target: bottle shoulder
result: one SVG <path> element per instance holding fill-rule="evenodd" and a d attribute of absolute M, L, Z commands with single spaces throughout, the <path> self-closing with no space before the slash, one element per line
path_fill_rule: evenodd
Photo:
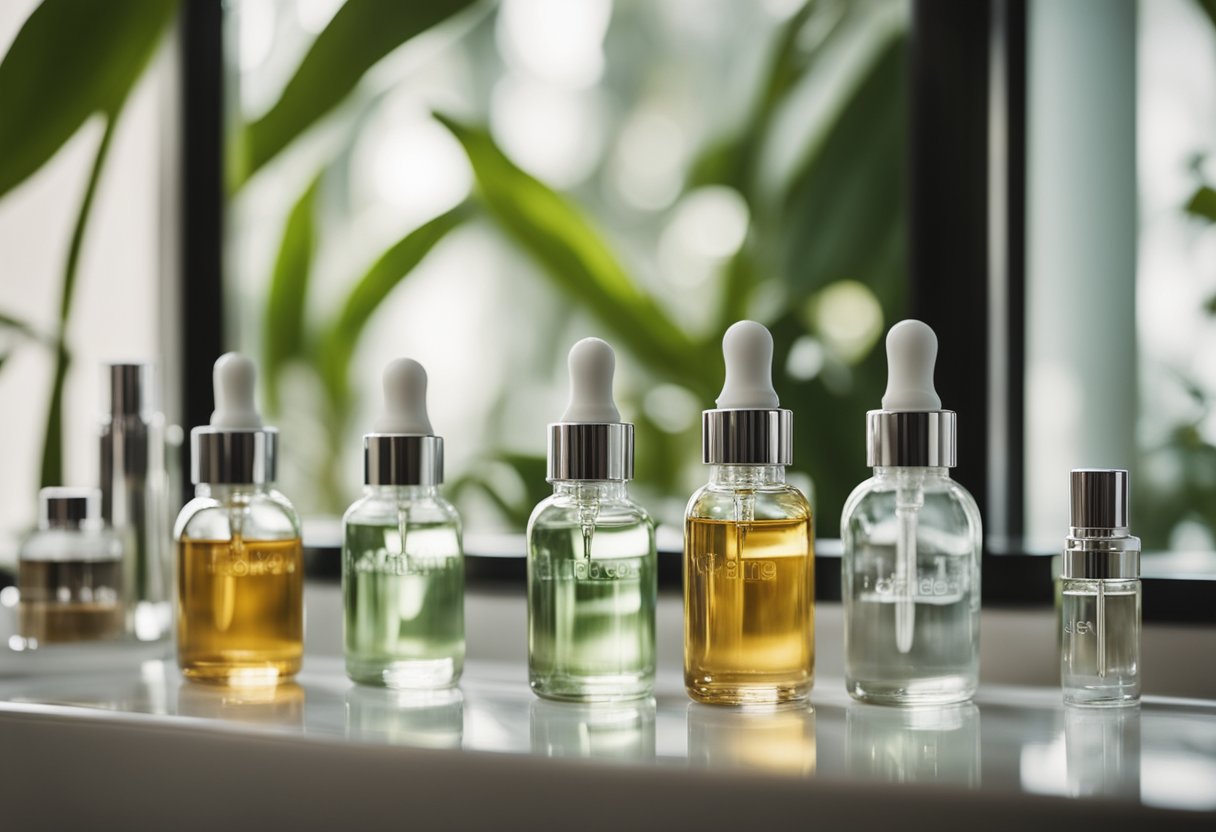
<path fill-rule="evenodd" d="M 22 561 L 104 561 L 121 559 L 123 552 L 122 540 L 116 532 L 109 528 L 77 530 L 51 529 L 38 529 L 30 533 L 19 546 L 18 559 Z"/>
<path fill-rule="evenodd" d="M 285 495 L 272 488 L 264 491 L 196 496 L 180 512 L 174 527 L 174 539 L 188 538 L 199 540 L 228 540 L 234 535 L 234 529 L 238 529 L 242 537 L 251 540 L 277 540 L 301 537 L 301 522 L 295 508 Z"/>
<path fill-rule="evenodd" d="M 574 526 L 583 524 L 588 504 L 580 502 L 572 496 L 564 494 L 553 494 L 537 504 L 530 517 L 528 525 L 529 532 L 537 526 Z M 594 522 L 596 526 L 619 526 L 646 525 L 653 535 L 654 521 L 644 507 L 627 496 L 593 501 L 590 505 L 594 506 Z"/>
<path fill-rule="evenodd" d="M 893 543 L 899 530 L 899 507 L 903 505 L 913 509 L 919 534 L 927 535 L 944 550 L 979 552 L 982 535 L 982 521 L 976 501 L 966 489 L 948 476 L 930 476 L 923 479 L 886 476 L 871 476 L 859 484 L 844 502 L 841 518 L 841 534 L 847 554 L 854 545 L 866 540 L 871 544 Z"/>
<path fill-rule="evenodd" d="M 353 503 L 342 517 L 345 524 L 392 525 L 399 523 L 402 510 L 406 511 L 408 524 L 449 525 L 460 528 L 462 522 L 459 512 L 452 503 L 440 495 L 431 495 L 403 500 L 395 495 L 375 493 L 366 495 Z"/>
<path fill-rule="evenodd" d="M 751 512 L 756 519 L 811 520 L 812 509 L 805 495 L 796 487 L 787 483 L 778 483 L 768 487 L 756 489 L 731 488 L 707 484 L 692 494 L 686 509 L 686 519 L 728 519 L 735 514 L 737 502 L 744 497 L 751 500 Z"/>

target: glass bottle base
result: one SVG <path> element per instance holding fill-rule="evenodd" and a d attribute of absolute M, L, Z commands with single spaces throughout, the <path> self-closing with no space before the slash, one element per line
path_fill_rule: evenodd
<path fill-rule="evenodd" d="M 1065 705 L 1101 708 L 1133 707 L 1139 705 L 1140 701 L 1139 685 L 1123 687 L 1114 686 L 1092 687 L 1076 687 L 1064 688 L 1063 699 Z"/>
<path fill-rule="evenodd" d="M 946 705 L 967 702 L 973 698 L 977 686 L 975 677 L 960 674 L 899 681 L 871 681 L 848 678 L 846 684 L 849 694 L 856 700 L 870 704 L 903 706 Z"/>
<path fill-rule="evenodd" d="M 530 687 L 537 696 L 547 700 L 584 703 L 625 701 L 646 698 L 653 694 L 653 677 L 649 675 L 624 676 L 613 675 L 597 677 L 562 677 L 552 676 L 542 679 L 534 677 L 530 680 Z"/>
<path fill-rule="evenodd" d="M 809 680 L 786 684 L 769 683 L 750 685 L 735 683 L 728 684 L 686 679 L 686 691 L 689 697 L 695 701 L 703 704 L 740 706 L 759 705 L 777 705 L 808 700 L 813 682 Z"/>
<path fill-rule="evenodd" d="M 218 685 L 256 687 L 269 686 L 288 681 L 299 672 L 301 665 L 301 658 L 270 661 L 243 661 L 198 659 L 180 663 L 181 671 L 184 677 L 191 681 Z"/>
<path fill-rule="evenodd" d="M 435 690 L 453 687 L 458 683 L 463 669 L 463 663 L 451 658 L 420 660 L 399 660 L 395 661 L 371 660 L 348 657 L 346 661 L 347 676 L 357 684 L 400 690 Z"/>

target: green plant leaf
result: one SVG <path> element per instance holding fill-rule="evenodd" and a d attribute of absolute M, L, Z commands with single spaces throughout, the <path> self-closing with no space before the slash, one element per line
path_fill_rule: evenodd
<path fill-rule="evenodd" d="M 392 290 L 398 286 L 447 234 L 464 222 L 471 213 L 467 203 L 431 220 L 408 234 L 384 252 L 354 286 L 339 314 L 323 336 L 317 358 L 332 402 L 340 408 L 349 391 L 347 378 L 350 361 L 363 330 L 374 313 Z"/>
<path fill-rule="evenodd" d="M 235 153 L 234 175 L 237 187 L 343 100 L 371 67 L 408 40 L 473 4 L 474 0 L 347 0 L 316 39 L 277 101 L 264 115 L 247 125 Z"/>
<path fill-rule="evenodd" d="M 1202 11 L 1206 14 L 1213 26 L 1216 26 L 1216 0 L 1196 0 Z"/>
<path fill-rule="evenodd" d="M 31 325 L 11 315 L 0 312 L 0 328 L 9 329 L 31 340 L 51 346 L 55 344 L 55 339 L 37 330 Z"/>
<path fill-rule="evenodd" d="M 130 0 L 114 3 L 71 0 L 44 0 L 24 23 L 0 65 L 0 197 L 25 180 L 50 159 L 93 113 L 104 112 L 115 115 L 149 60 L 177 7 L 177 0 Z"/>
<path fill-rule="evenodd" d="M 673 322 L 649 294 L 639 287 L 619 264 L 612 250 L 572 203 L 509 161 L 484 129 L 466 125 L 445 116 L 435 116 L 458 138 L 470 159 L 482 200 L 504 231 L 539 263 L 545 273 L 557 286 L 605 324 L 623 344 L 657 370 L 699 390 L 714 384 L 713 370 L 700 360 L 697 346 Z"/>
<path fill-rule="evenodd" d="M 1216 223 L 1216 189 L 1204 184 L 1194 193 L 1185 207 L 1186 212 L 1194 216 L 1205 219 L 1209 222 Z"/>
<path fill-rule="evenodd" d="M 861 77 L 827 131 L 792 179 L 780 221 L 783 259 L 781 269 L 796 303 L 833 280 L 849 278 L 870 282 L 885 276 L 874 272 L 892 235 L 902 236 L 904 179 L 905 65 L 905 37 L 899 33 L 883 46 Z"/>
<path fill-rule="evenodd" d="M 746 194 L 751 194 L 755 169 L 775 116 L 790 90 L 794 89 L 814 64 L 824 46 L 831 42 L 856 7 L 848 3 L 825 3 L 820 0 L 808 0 L 777 29 L 772 53 L 749 115 L 738 132 L 710 144 L 691 165 L 688 180 L 689 188 L 712 184 L 726 184 Z M 813 44 L 805 44 L 805 33 L 811 20 L 820 21 L 822 30 Z"/>
<path fill-rule="evenodd" d="M 290 360 L 303 355 L 305 344 L 305 315 L 313 255 L 316 241 L 315 219 L 316 199 L 322 177 L 320 173 L 309 185 L 289 213 L 274 268 L 263 318 L 263 374 L 268 407 L 271 412 L 278 412 L 280 374 Z"/>

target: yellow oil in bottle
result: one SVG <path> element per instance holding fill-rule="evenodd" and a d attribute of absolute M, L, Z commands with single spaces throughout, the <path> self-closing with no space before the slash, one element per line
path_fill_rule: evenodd
<path fill-rule="evenodd" d="M 178 656 L 183 674 L 189 679 L 214 683 L 263 685 L 292 677 L 300 669 L 303 650 L 303 616 L 302 609 L 303 569 L 300 539 L 256 541 L 235 537 L 230 540 L 204 540 L 182 539 L 178 545 Z"/>
<path fill-rule="evenodd" d="M 813 682 L 814 650 L 813 602 L 814 596 L 813 548 L 808 518 L 737 522 L 692 518 L 686 522 L 685 578 L 685 684 L 690 696 L 697 701 L 719 704 L 775 703 L 806 698 Z"/>

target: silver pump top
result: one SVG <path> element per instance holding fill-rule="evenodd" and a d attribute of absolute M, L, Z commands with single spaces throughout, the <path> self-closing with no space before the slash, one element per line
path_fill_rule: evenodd
<path fill-rule="evenodd" d="M 933 380 L 938 345 L 936 335 L 928 325 L 918 320 L 908 319 L 895 324 L 888 333 L 886 340 L 888 363 L 888 385 L 882 400 L 882 409 L 867 412 L 867 465 L 871 467 L 905 466 L 910 467 L 956 467 L 956 413 L 942 408 Z"/>
<path fill-rule="evenodd" d="M 615 353 L 609 344 L 599 338 L 585 338 L 576 343 L 569 352 L 570 397 L 568 406 L 560 421 L 548 425 L 547 480 L 579 480 L 626 481 L 633 478 L 633 424 L 622 422 L 613 398 L 613 380 L 615 368 Z"/>
<path fill-rule="evenodd" d="M 39 514 L 38 529 L 78 530 L 86 526 L 98 524 L 100 519 L 100 492 L 96 489 L 80 487 L 46 487 L 39 490 Z"/>
<path fill-rule="evenodd" d="M 1075 469 L 1070 472 L 1070 526 L 1075 529 L 1125 529 L 1128 525 L 1129 482 L 1128 471 L 1119 469 Z"/>
<path fill-rule="evenodd" d="M 427 378 L 425 370 L 419 362 L 408 358 L 399 358 L 387 364 L 383 376 L 385 411 L 373 427 L 373 432 L 364 436 L 364 483 L 373 486 L 390 486 L 437 485 L 443 483 L 443 439 L 433 433 L 426 406 Z"/>
<path fill-rule="evenodd" d="M 792 411 L 782 408 L 772 383 L 773 339 L 767 328 L 757 322 L 744 320 L 734 323 L 723 336 L 723 352 L 726 371 L 724 385 L 713 409 L 703 411 L 703 463 L 708 464 L 772 466 L 792 464 Z"/>
<path fill-rule="evenodd" d="M 255 405 L 256 368 L 253 361 L 242 354 L 231 352 L 223 355 L 215 362 L 213 374 L 215 406 L 209 425 L 196 427 L 191 432 L 192 455 L 191 476 L 193 484 L 267 484 L 275 481 L 278 433 L 275 428 L 264 425 Z"/>
<path fill-rule="evenodd" d="M 145 418 L 150 417 L 155 410 L 153 365 L 144 363 L 112 363 L 103 365 L 103 412 L 108 419 L 116 420 L 130 417 Z"/>
<path fill-rule="evenodd" d="M 1140 576 L 1140 540 L 1128 533 L 1129 499 L 1129 476 L 1125 469 L 1073 469 L 1070 474 L 1070 531 L 1063 554 L 1061 576 L 1067 579 L 1134 579 Z"/>

